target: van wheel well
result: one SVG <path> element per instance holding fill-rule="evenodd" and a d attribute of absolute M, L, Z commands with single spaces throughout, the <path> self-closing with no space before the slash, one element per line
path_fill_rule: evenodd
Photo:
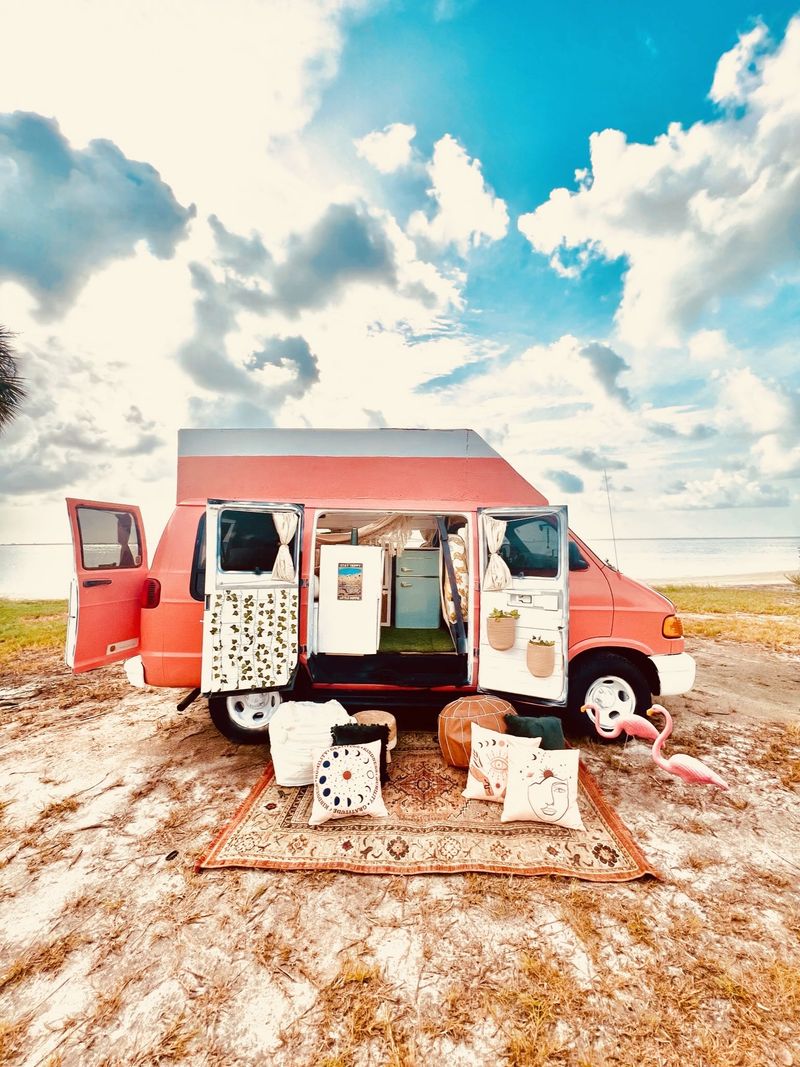
<path fill-rule="evenodd" d="M 660 694 L 660 681 L 657 669 L 650 658 L 637 650 L 621 647 L 605 646 L 607 647 L 586 650 L 570 660 L 569 667 L 570 673 L 584 666 L 587 660 L 611 654 L 625 658 L 634 666 L 643 673 L 648 683 L 651 694 L 655 696 Z"/>

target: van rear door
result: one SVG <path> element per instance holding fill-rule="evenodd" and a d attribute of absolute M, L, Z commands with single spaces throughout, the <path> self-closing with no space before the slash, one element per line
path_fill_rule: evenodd
<path fill-rule="evenodd" d="M 206 517 L 206 565 L 201 686 L 203 694 L 283 688 L 291 684 L 297 667 L 301 539 L 303 508 L 297 504 L 209 500 Z"/>
<path fill-rule="evenodd" d="M 74 574 L 70 588 L 69 613 L 65 662 L 77 674 L 109 663 L 134 656 L 140 649 L 140 605 L 142 589 L 148 571 L 146 545 L 140 509 L 132 505 L 82 500 L 69 498 L 67 502 L 74 554 Z"/>
<path fill-rule="evenodd" d="M 568 527 L 566 506 L 530 508 L 492 508 L 479 510 L 481 554 L 480 629 L 478 683 L 481 689 L 529 697 L 548 703 L 564 705 L 567 697 L 568 619 Z"/>

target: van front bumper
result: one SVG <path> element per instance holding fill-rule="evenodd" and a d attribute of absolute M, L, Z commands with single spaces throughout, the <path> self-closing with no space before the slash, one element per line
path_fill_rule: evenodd
<path fill-rule="evenodd" d="M 692 656 L 684 652 L 670 655 L 656 655 L 649 657 L 657 670 L 660 683 L 659 695 L 665 696 L 682 694 L 690 690 L 694 684 L 696 672 L 696 665 Z"/>

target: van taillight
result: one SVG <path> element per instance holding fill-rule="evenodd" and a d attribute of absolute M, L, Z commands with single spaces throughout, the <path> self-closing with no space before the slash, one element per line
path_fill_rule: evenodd
<path fill-rule="evenodd" d="M 673 615 L 665 618 L 662 625 L 662 633 L 664 637 L 671 638 L 683 637 L 683 626 L 679 616 Z"/>
<path fill-rule="evenodd" d="M 141 608 L 155 608 L 160 604 L 161 588 L 161 584 L 157 579 L 151 578 L 147 578 L 144 583 L 141 596 Z"/>

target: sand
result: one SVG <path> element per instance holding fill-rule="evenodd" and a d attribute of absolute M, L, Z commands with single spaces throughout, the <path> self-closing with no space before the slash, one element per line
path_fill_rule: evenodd
<path fill-rule="evenodd" d="M 215 732 L 201 699 L 179 714 L 177 691 L 130 689 L 118 665 L 73 679 L 52 655 L 27 655 L 0 691 L 0 771 L 4 785 L 0 846 L 0 1062 L 24 1065 L 238 1064 L 323 1065 L 496 1063 L 722 1067 L 800 1063 L 800 733 L 800 668 L 796 657 L 698 639 L 689 646 L 699 663 L 695 692 L 665 701 L 677 717 L 675 747 L 704 758 L 731 782 L 729 793 L 691 787 L 653 767 L 647 747 L 635 741 L 626 747 L 581 742 L 584 759 L 665 880 L 594 886 L 563 879 L 516 879 L 498 876 L 386 878 L 333 873 L 235 871 L 193 872 L 193 861 L 248 793 L 267 757 L 264 748 L 235 747 Z"/>

